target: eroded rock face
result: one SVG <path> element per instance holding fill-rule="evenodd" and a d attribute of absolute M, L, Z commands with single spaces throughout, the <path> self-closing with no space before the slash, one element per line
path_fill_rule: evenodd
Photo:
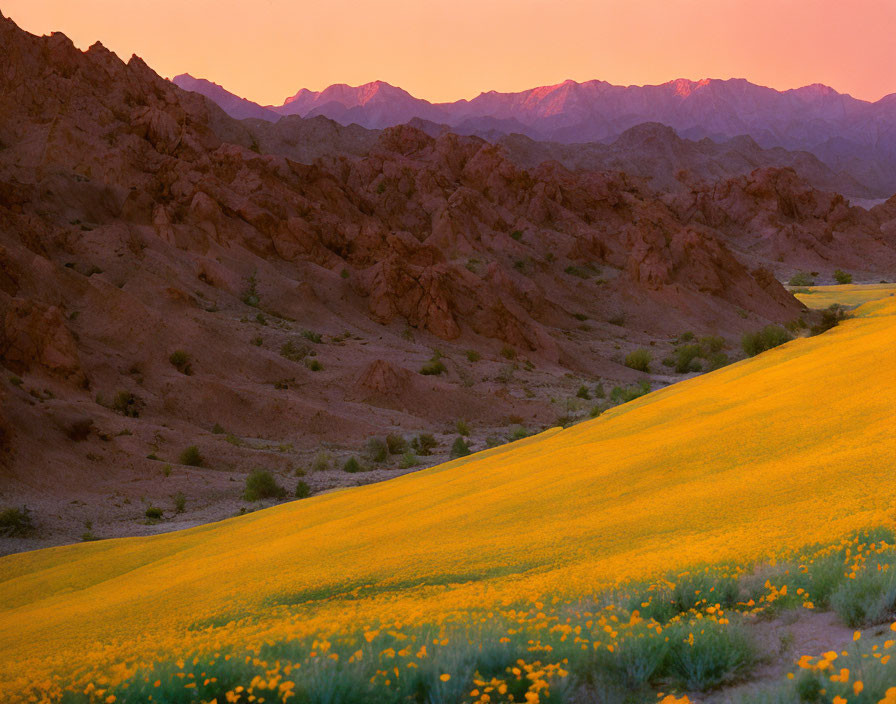
<path fill-rule="evenodd" d="M 6 308 L 0 340 L 0 358 L 4 366 L 17 373 L 23 373 L 35 368 L 78 385 L 84 385 L 86 379 L 80 363 L 76 341 L 67 326 L 60 310 L 54 306 L 47 306 L 36 301 L 14 298 Z"/>

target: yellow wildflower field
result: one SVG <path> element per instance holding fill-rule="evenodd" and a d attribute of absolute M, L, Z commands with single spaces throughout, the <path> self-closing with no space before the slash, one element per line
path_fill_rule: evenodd
<path fill-rule="evenodd" d="M 794 293 L 795 297 L 806 306 L 813 309 L 822 309 L 827 308 L 833 304 L 838 304 L 850 307 L 892 296 L 896 296 L 896 283 L 880 283 L 878 284 L 853 284 L 801 287 L 796 287 L 799 292 Z"/>
<path fill-rule="evenodd" d="M 131 676 L 142 662 L 313 637 L 327 644 L 350 632 L 404 627 L 490 619 L 493 611 L 531 603 L 535 615 L 549 604 L 627 581 L 703 564 L 744 564 L 781 551 L 840 538 L 852 530 L 888 522 L 896 441 L 893 400 L 896 396 L 896 299 L 885 299 L 856 310 L 856 317 L 820 336 L 798 339 L 758 356 L 647 395 L 566 430 L 557 429 L 383 483 L 326 494 L 193 529 L 151 537 L 98 541 L 0 558 L 0 701 L 12 701 L 30 686 L 49 694 L 73 682 L 97 692 Z"/>

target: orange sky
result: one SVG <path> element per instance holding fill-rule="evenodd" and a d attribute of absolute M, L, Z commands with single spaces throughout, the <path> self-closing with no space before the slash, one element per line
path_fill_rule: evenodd
<path fill-rule="evenodd" d="M 860 98 L 875 100 L 896 90 L 896 0 L 379 0 L 0 0 L 0 11 L 34 34 L 62 31 L 83 49 L 98 39 L 125 59 L 136 52 L 164 77 L 186 72 L 218 82 L 233 92 L 264 104 L 279 103 L 302 87 L 320 89 L 337 81 L 355 85 L 380 78 L 429 100 L 442 101 L 474 96 L 484 90 L 514 91 L 562 81 L 598 78 L 618 84 L 660 83 L 674 78 L 741 77 L 780 89 L 821 82 Z"/>

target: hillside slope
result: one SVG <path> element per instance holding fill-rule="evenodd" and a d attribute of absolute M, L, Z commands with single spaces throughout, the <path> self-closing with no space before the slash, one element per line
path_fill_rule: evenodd
<path fill-rule="evenodd" d="M 176 656 L 196 649 L 213 651 L 312 635 L 319 637 L 389 620 L 440 622 L 454 612 L 476 611 L 552 595 L 586 594 L 600 584 L 706 561 L 747 560 L 778 550 L 834 537 L 879 520 L 893 499 L 888 491 L 896 438 L 891 420 L 896 368 L 880 364 L 891 353 L 896 321 L 896 300 L 888 298 L 860 308 L 859 316 L 818 337 L 797 340 L 760 356 L 659 391 L 567 430 L 556 429 L 523 441 L 379 484 L 338 492 L 178 533 L 47 549 L 0 559 L 0 679 L 5 702 L 28 681 L 62 671 L 61 684 L 78 678 L 82 667 Z"/>

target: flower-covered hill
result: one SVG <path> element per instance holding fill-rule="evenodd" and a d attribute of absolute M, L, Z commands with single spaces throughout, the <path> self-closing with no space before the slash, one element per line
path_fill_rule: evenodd
<path fill-rule="evenodd" d="M 896 320 L 896 303 L 888 298 L 859 308 L 856 316 L 821 336 L 799 339 L 751 359 L 646 396 L 567 430 L 559 429 L 387 482 L 328 494 L 185 531 L 152 537 L 101 541 L 10 556 L 0 560 L 0 698 L 9 702 L 28 682 L 44 688 L 126 681 L 141 663 L 248 648 L 276 649 L 307 637 L 329 643 L 366 627 L 374 631 L 418 624 L 474 624 L 524 604 L 551 604 L 627 580 L 706 563 L 747 563 L 768 554 L 840 537 L 854 530 L 882 523 L 890 504 L 894 433 L 892 406 L 896 385 L 891 359 Z"/>

